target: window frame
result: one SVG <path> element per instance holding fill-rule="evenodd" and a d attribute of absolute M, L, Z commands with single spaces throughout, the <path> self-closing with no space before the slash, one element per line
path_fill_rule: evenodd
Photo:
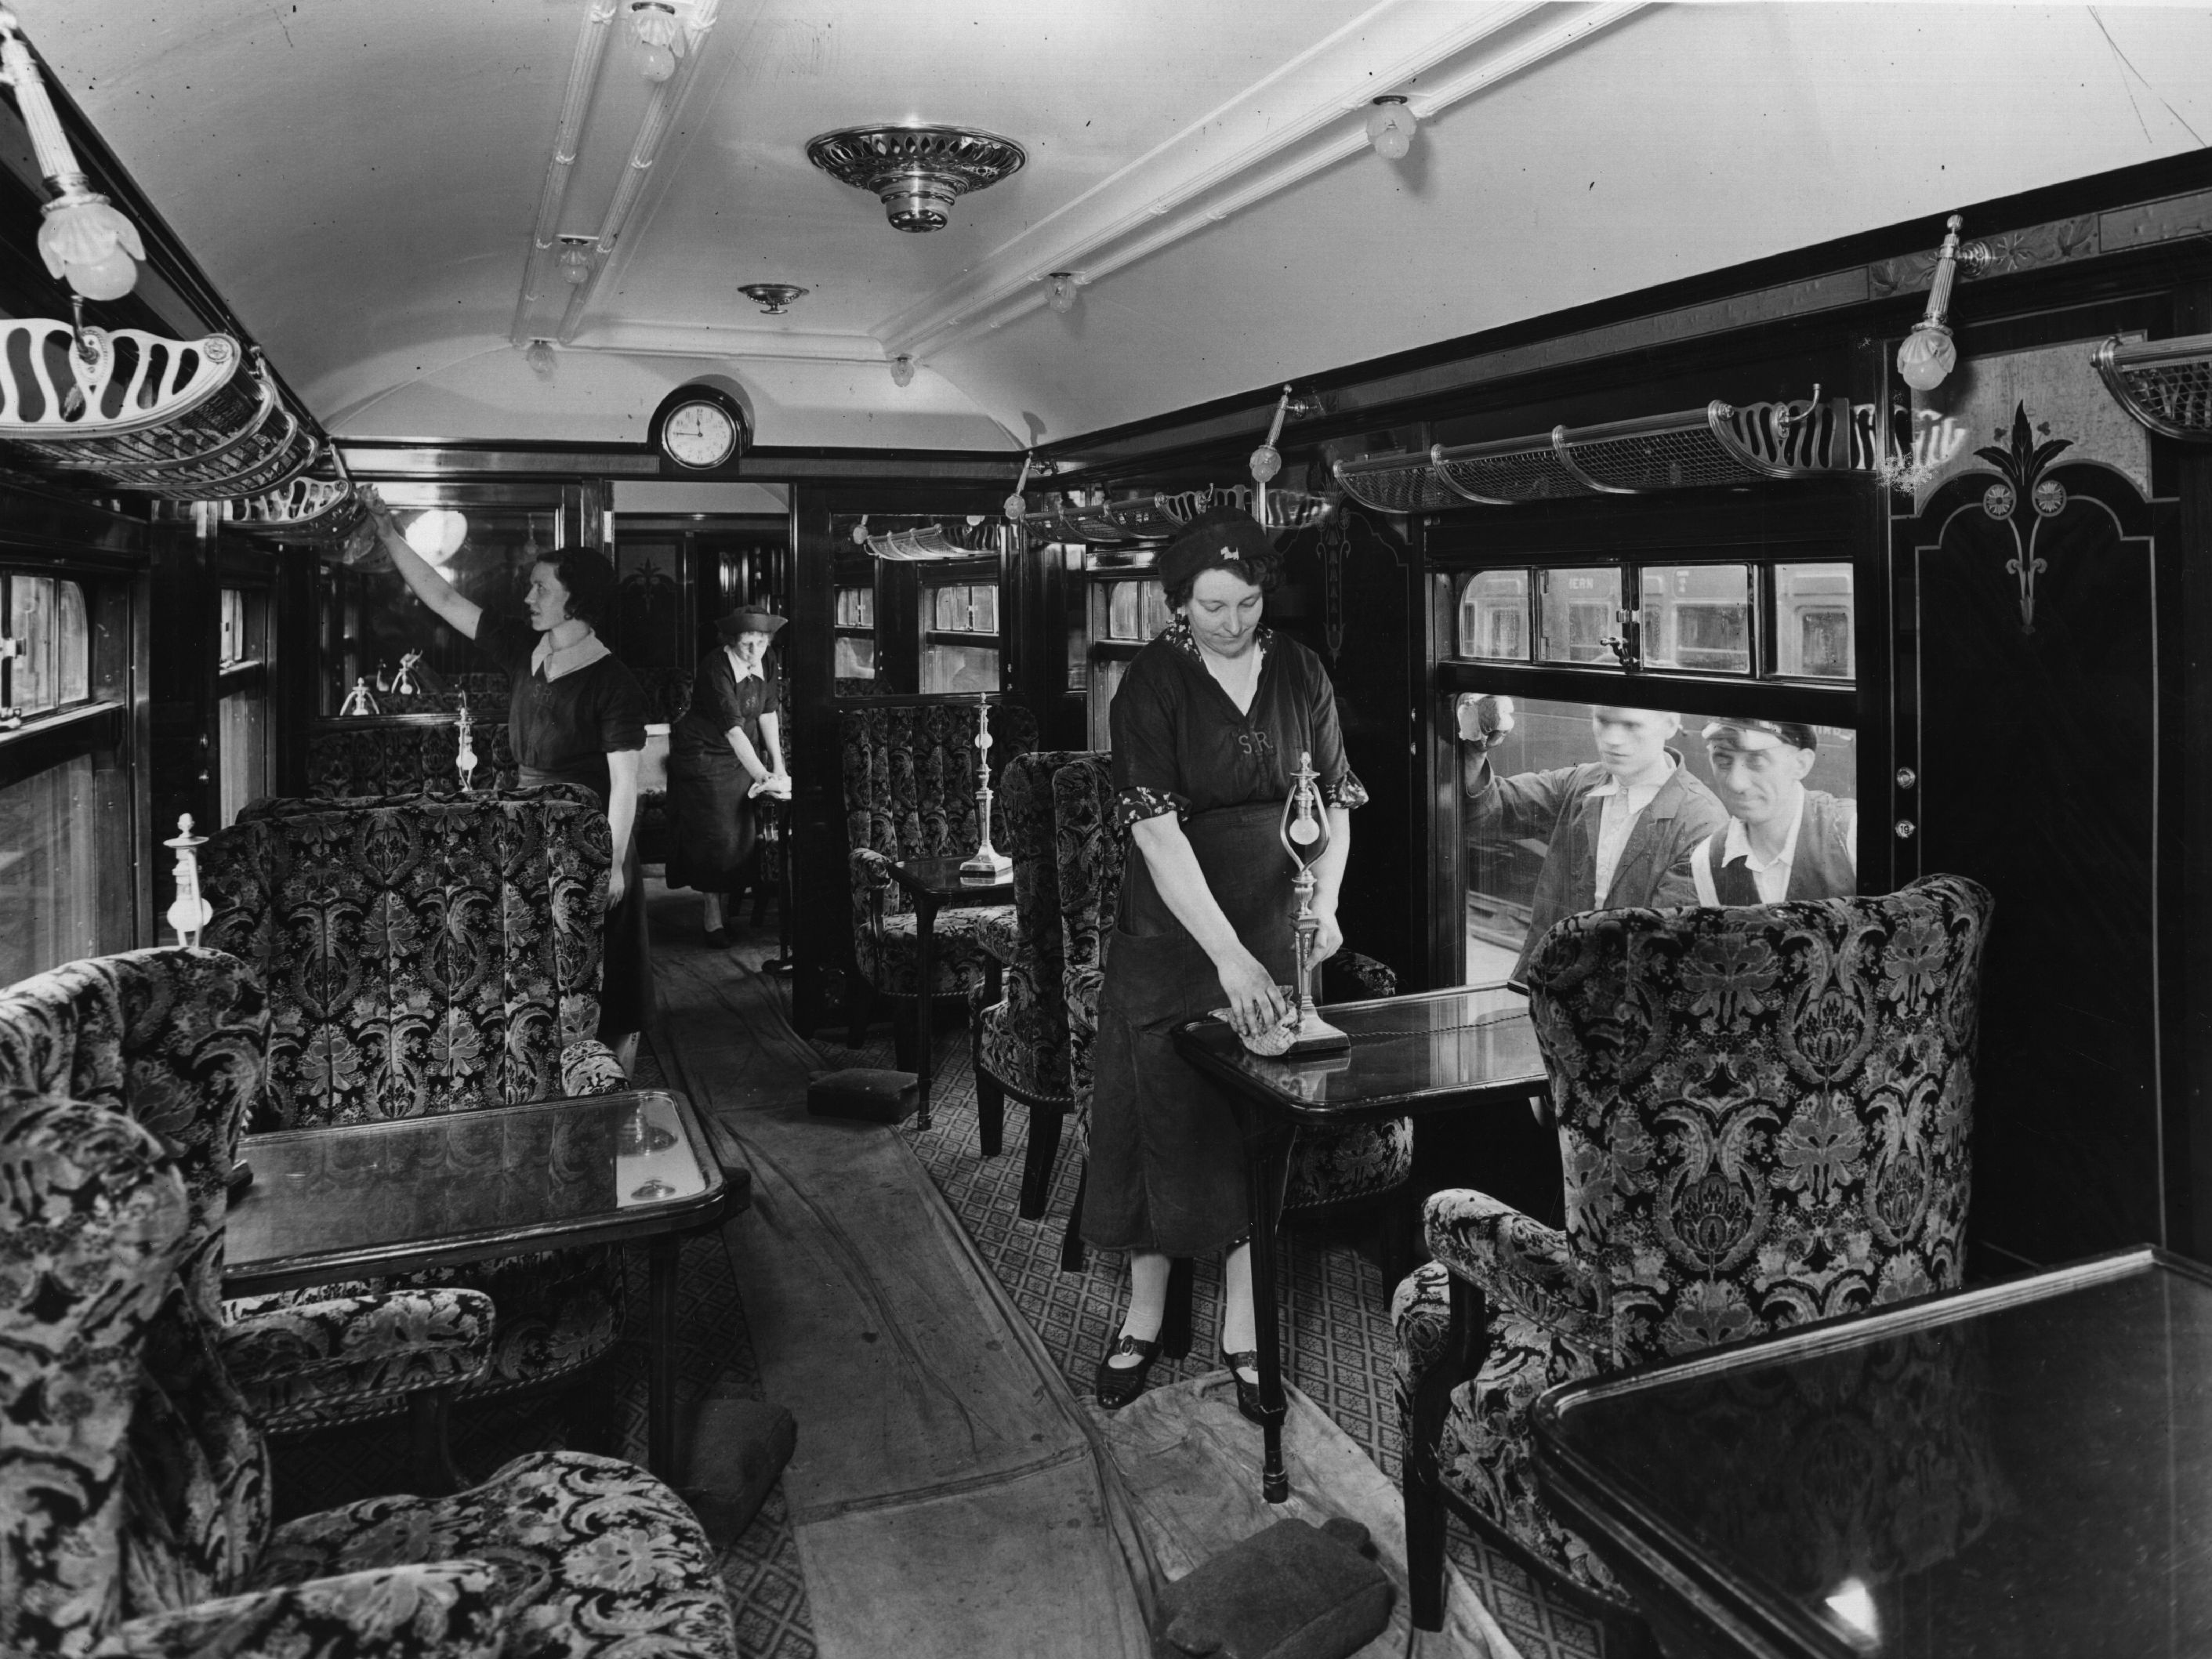
<path fill-rule="evenodd" d="M 973 692 L 931 691 L 921 688 L 931 647 L 942 645 L 993 652 L 998 663 L 998 693 L 1008 690 L 1007 587 L 1004 562 L 997 554 L 978 554 L 973 556 L 919 566 L 915 586 L 914 612 L 916 696 L 926 697 L 973 696 Z M 936 625 L 937 596 L 941 590 L 953 587 L 966 588 L 989 587 L 994 592 L 997 626 L 990 631 L 939 629 Z M 884 611 L 879 595 L 876 613 L 880 619 Z"/>

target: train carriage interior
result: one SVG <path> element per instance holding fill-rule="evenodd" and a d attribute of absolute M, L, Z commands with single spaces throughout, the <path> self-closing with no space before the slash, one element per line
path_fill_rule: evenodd
<path fill-rule="evenodd" d="M 1121 0 L 10 0 L 0 9 L 0 1654 L 1256 1656 L 1604 1659 L 2208 1654 L 2212 1642 L 2212 12 L 2179 4 Z"/>

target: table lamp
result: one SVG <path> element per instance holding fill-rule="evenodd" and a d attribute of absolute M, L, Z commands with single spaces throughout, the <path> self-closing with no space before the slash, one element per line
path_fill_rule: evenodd
<path fill-rule="evenodd" d="M 1297 907 L 1293 919 L 1298 1020 L 1284 1056 L 1339 1051 L 1350 1048 L 1349 1036 L 1318 1016 L 1311 993 L 1313 951 L 1320 921 L 1310 903 L 1318 881 L 1311 865 L 1327 853 L 1331 841 L 1326 811 L 1308 751 L 1303 751 L 1283 812 L 1279 839 L 1298 869 L 1293 883 Z"/>
<path fill-rule="evenodd" d="M 478 763 L 472 742 L 472 721 L 465 692 L 460 695 L 458 711 L 456 767 L 461 793 L 465 795 L 472 793 L 472 775 Z"/>
<path fill-rule="evenodd" d="M 975 853 L 958 867 L 963 882 L 992 884 L 1006 879 L 1011 872 L 1011 859 L 993 848 L 991 829 L 994 793 L 990 787 L 988 755 L 994 741 L 988 728 L 988 693 L 978 693 L 977 729 L 975 742 L 978 755 L 978 776 L 976 799 L 980 841 Z"/>

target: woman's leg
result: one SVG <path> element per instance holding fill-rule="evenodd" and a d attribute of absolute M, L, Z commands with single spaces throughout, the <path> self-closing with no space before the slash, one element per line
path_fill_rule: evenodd
<path fill-rule="evenodd" d="M 1249 1239 L 1231 1247 L 1224 1257 L 1224 1288 L 1221 1350 L 1226 1355 L 1255 1352 L 1257 1345 Z M 1257 1384 L 1257 1367 L 1243 1366 L 1237 1373 L 1243 1382 Z"/>
<path fill-rule="evenodd" d="M 1121 1327 L 1121 1334 L 1148 1343 L 1157 1340 L 1164 1315 L 1171 1265 L 1170 1257 L 1158 1252 L 1133 1251 L 1130 1255 L 1130 1305 Z M 1139 1356 L 1117 1352 L 1107 1363 L 1115 1370 L 1140 1364 Z"/>
<path fill-rule="evenodd" d="M 724 908 L 723 896 L 720 892 L 709 890 L 702 893 L 703 922 L 705 932 L 711 933 L 721 929 L 724 925 Z"/>

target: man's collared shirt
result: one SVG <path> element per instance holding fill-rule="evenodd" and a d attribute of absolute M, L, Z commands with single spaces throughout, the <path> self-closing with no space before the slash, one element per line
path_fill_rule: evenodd
<path fill-rule="evenodd" d="M 1726 830 L 1719 862 L 1724 866 L 1741 860 L 1751 873 L 1760 903 L 1781 902 L 1787 896 L 1806 811 L 1807 796 L 1801 791 L 1798 807 L 1781 851 L 1771 860 L 1763 860 L 1752 849 L 1744 822 L 1731 816 Z M 1711 907 L 1721 904 L 1706 859 L 1701 855 L 1692 861 L 1700 904 Z M 1856 866 L 1856 818 L 1854 815 L 1846 835 L 1851 861 Z"/>
<path fill-rule="evenodd" d="M 1672 763 L 1656 782 L 1632 786 L 1624 790 L 1618 780 L 1611 779 L 1589 792 L 1588 799 L 1602 799 L 1600 830 L 1595 853 L 1594 899 L 1596 905 L 1603 908 L 1625 845 L 1641 814 L 1673 775 L 1675 769 Z"/>

